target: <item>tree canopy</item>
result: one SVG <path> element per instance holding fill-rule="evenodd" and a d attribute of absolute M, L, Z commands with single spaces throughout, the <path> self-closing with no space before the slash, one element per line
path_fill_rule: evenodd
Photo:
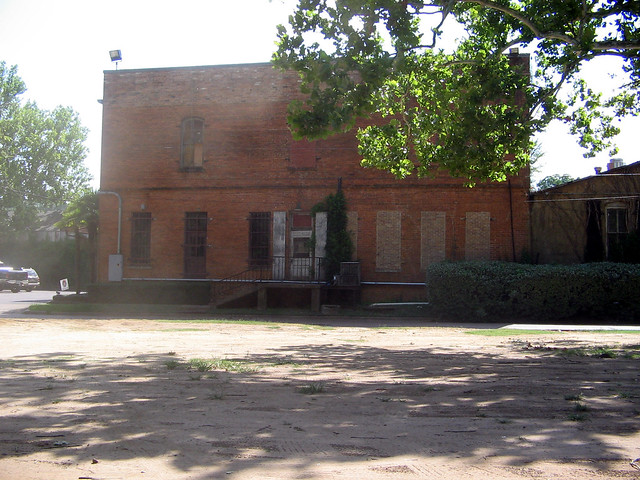
<path fill-rule="evenodd" d="M 633 0 L 300 0 L 287 26 L 278 26 L 278 48 L 272 59 L 277 67 L 299 72 L 306 100 L 291 102 L 288 118 L 294 137 L 315 139 L 354 128 L 357 119 L 374 117 L 369 125 L 362 124 L 356 132 L 363 166 L 386 169 L 401 179 L 411 174 L 430 175 L 440 168 L 474 182 L 478 180 L 502 180 L 528 164 L 533 134 L 543 130 L 555 118 L 568 123 L 589 157 L 612 146 L 611 140 L 619 131 L 614 120 L 625 115 L 640 113 L 640 2 Z M 599 57 L 621 58 L 621 88 L 607 97 L 593 89 L 580 75 L 582 65 Z M 459 24 L 466 33 L 451 46 L 442 44 L 443 33 Z M 531 51 L 531 71 L 525 57 L 515 54 L 514 46 Z"/>
<path fill-rule="evenodd" d="M 87 188 L 90 177 L 83 163 L 87 152 L 84 143 L 88 131 L 81 125 L 77 114 L 70 108 L 60 106 L 51 111 L 41 109 L 32 101 L 22 102 L 20 97 L 26 90 L 25 84 L 18 75 L 16 66 L 8 67 L 4 62 L 0 62 L 0 227 L 1 231 L 25 229 L 34 220 L 36 211 L 44 206 L 61 205 Z"/>
<path fill-rule="evenodd" d="M 566 174 L 555 174 L 544 177 L 537 183 L 536 190 L 542 190 L 554 187 L 563 185 L 576 180 L 576 178 L 570 175 Z"/>

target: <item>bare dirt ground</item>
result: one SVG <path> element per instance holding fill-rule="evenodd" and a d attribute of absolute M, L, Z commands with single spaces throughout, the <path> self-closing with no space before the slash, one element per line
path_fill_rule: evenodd
<path fill-rule="evenodd" d="M 492 337 L 470 334 L 475 328 L 435 327 L 428 323 L 406 325 L 406 319 L 349 320 L 331 319 L 332 327 L 312 323 L 232 324 L 120 319 L 2 318 L 0 322 L 0 479 L 9 479 L 418 479 L 577 479 L 640 478 L 630 461 L 640 456 L 640 334 L 566 332 Z M 588 350 L 595 345 L 613 347 L 615 355 Z M 327 321 L 316 316 L 308 322 Z"/>

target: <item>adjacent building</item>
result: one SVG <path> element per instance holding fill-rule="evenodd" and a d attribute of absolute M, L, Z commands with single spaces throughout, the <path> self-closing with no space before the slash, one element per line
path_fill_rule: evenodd
<path fill-rule="evenodd" d="M 562 264 L 598 261 L 640 261 L 640 253 L 637 239 L 640 211 L 640 161 L 623 167 L 620 162 L 611 162 L 606 171 L 597 170 L 595 175 L 574 181 L 563 185 L 532 193 L 531 199 L 532 252 L 535 263 L 558 263 Z"/>

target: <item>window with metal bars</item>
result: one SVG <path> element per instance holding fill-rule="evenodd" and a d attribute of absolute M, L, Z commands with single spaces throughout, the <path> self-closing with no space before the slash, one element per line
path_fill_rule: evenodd
<path fill-rule="evenodd" d="M 151 229 L 152 217 L 150 212 L 133 212 L 131 219 L 131 241 L 130 264 L 140 266 L 149 265 L 151 261 Z"/>
<path fill-rule="evenodd" d="M 206 273 L 207 226 L 208 220 L 206 212 L 187 212 L 185 216 L 185 241 L 183 246 L 184 250 L 184 273 L 187 278 L 202 278 Z"/>
<path fill-rule="evenodd" d="M 270 212 L 251 212 L 249 218 L 249 262 L 250 266 L 255 266 L 268 265 L 270 257 L 270 245 L 271 217 Z"/>

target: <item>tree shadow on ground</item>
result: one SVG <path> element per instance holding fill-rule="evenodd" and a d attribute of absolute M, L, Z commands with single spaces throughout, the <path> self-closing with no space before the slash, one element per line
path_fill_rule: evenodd
<path fill-rule="evenodd" d="M 258 469 L 285 462 L 301 473 L 324 461 L 344 463 L 409 455 L 419 458 L 503 458 L 512 468 L 524 468 L 539 459 L 560 462 L 628 460 L 628 454 L 613 439 L 639 433 L 640 386 L 637 380 L 638 359 L 628 358 L 560 357 L 547 350 L 524 345 L 513 345 L 514 355 L 477 352 L 465 353 L 455 348 L 424 348 L 415 346 L 402 350 L 358 345 L 356 341 L 342 344 L 277 346 L 262 354 L 250 354 L 226 364 L 211 365 L 212 369 L 173 352 L 91 360 L 68 351 L 0 360 L 0 399 L 4 413 L 0 428 L 0 459 L 27 456 L 45 450 L 81 463 L 133 460 L 161 456 L 177 471 L 215 475 Z"/>

